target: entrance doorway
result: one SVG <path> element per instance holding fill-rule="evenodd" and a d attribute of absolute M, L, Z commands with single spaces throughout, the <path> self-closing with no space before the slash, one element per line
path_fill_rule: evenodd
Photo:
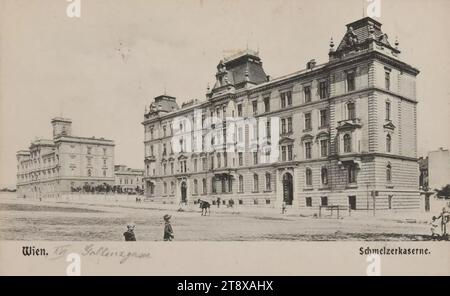
<path fill-rule="evenodd" d="M 182 182 L 181 185 L 181 202 L 186 204 L 187 202 L 187 189 L 186 182 Z"/>
<path fill-rule="evenodd" d="M 349 206 L 351 210 L 356 210 L 356 196 L 349 196 L 348 198 L 349 202 Z"/>
<path fill-rule="evenodd" d="M 292 205 L 293 199 L 293 178 L 291 174 L 289 173 L 285 173 L 283 177 L 283 201 L 288 205 Z"/>

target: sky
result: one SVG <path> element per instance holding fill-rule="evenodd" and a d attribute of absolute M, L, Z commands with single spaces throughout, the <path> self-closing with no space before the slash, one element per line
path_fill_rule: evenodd
<path fill-rule="evenodd" d="M 16 150 L 26 149 L 35 138 L 51 138 L 52 133 L 50 121 L 55 115 L 73 119 L 72 130 L 74 135 L 103 137 L 115 140 L 115 162 L 135 168 L 143 168 L 144 149 L 142 124 L 144 109 L 155 96 L 165 93 L 177 97 L 178 104 L 191 99 L 204 99 L 208 82 L 212 87 L 217 64 L 220 59 L 231 52 L 248 47 L 259 51 L 267 74 L 275 78 L 304 68 L 307 61 L 314 58 L 319 63 L 327 62 L 330 36 L 338 43 L 345 33 L 345 25 L 362 17 L 368 2 L 364 0 L 319 0 L 315 1 L 273 0 L 179 0 L 81 0 L 81 18 L 69 18 L 65 12 L 70 2 L 63 0 L 0 0 L 0 187 L 14 185 L 16 180 Z M 377 18 L 392 42 L 397 35 L 403 60 L 422 71 L 418 77 L 418 146 L 419 156 L 436 149 L 450 146 L 450 80 L 450 47 L 448 15 L 450 0 L 381 0 L 381 17 Z"/>

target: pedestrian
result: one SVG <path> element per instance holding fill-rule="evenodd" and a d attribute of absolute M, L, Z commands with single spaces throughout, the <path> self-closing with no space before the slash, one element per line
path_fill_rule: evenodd
<path fill-rule="evenodd" d="M 220 200 L 221 202 L 220 197 L 218 197 L 217 200 L 217 206 L 219 209 L 220 205 Z"/>
<path fill-rule="evenodd" d="M 435 237 L 439 237 L 439 235 L 436 231 L 438 227 L 437 218 L 434 216 L 433 216 L 430 225 L 431 223 L 431 236 L 433 240 Z"/>
<path fill-rule="evenodd" d="M 173 240 L 174 237 L 173 232 L 172 225 L 171 227 L 170 221 L 171 215 L 166 214 L 163 218 L 165 222 L 164 233 L 164 241 L 169 241 Z"/>
<path fill-rule="evenodd" d="M 286 203 L 287 202 L 283 201 L 282 206 L 282 214 L 285 214 L 286 212 Z"/>
<path fill-rule="evenodd" d="M 136 241 L 135 232 L 134 234 L 135 225 L 130 223 L 127 226 L 127 231 L 123 233 L 124 237 L 125 237 L 125 241 Z"/>

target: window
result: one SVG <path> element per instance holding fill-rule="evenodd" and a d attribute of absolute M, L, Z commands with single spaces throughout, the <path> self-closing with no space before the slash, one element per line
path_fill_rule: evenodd
<path fill-rule="evenodd" d="M 243 166 L 243 152 L 238 152 L 238 162 L 239 166 Z"/>
<path fill-rule="evenodd" d="M 386 90 L 390 90 L 390 70 L 386 70 L 385 73 L 385 88 Z"/>
<path fill-rule="evenodd" d="M 328 126 L 328 113 L 326 109 L 322 109 L 324 110 L 320 110 L 320 127 L 324 127 Z"/>
<path fill-rule="evenodd" d="M 257 115 L 258 113 L 257 105 L 257 101 L 255 99 L 253 102 L 252 100 L 252 105 L 253 115 Z"/>
<path fill-rule="evenodd" d="M 322 196 L 321 199 L 321 206 L 328 206 L 328 197 L 326 196 Z"/>
<path fill-rule="evenodd" d="M 89 154 L 89 156 L 92 152 L 92 147 L 87 147 L 87 154 Z"/>
<path fill-rule="evenodd" d="M 239 181 L 238 188 L 239 186 L 238 190 L 239 188 L 239 192 L 242 192 L 240 193 L 244 192 L 244 186 L 243 188 L 244 184 L 243 181 L 243 177 L 241 174 L 238 179 Z"/>
<path fill-rule="evenodd" d="M 266 186 L 265 186 L 267 191 L 270 191 L 271 189 L 271 175 L 270 173 L 266 173 L 265 176 Z"/>
<path fill-rule="evenodd" d="M 356 118 L 355 105 L 353 102 L 351 102 L 347 104 L 347 118 L 348 120 L 352 120 Z"/>
<path fill-rule="evenodd" d="M 163 192 L 166 196 L 167 192 L 167 183 L 165 182 L 163 182 Z"/>
<path fill-rule="evenodd" d="M 173 176 L 174 172 L 174 163 L 173 162 L 171 163 L 170 164 L 171 173 Z"/>
<path fill-rule="evenodd" d="M 165 156 L 166 156 L 167 152 L 167 149 L 166 144 L 163 144 L 163 151 L 162 155 Z"/>
<path fill-rule="evenodd" d="M 163 172 L 165 176 L 167 173 L 167 165 L 165 162 L 163 165 Z"/>
<path fill-rule="evenodd" d="M 202 170 L 205 171 L 207 170 L 207 161 L 206 157 L 203 157 L 202 160 Z"/>
<path fill-rule="evenodd" d="M 254 174 L 253 179 L 253 191 L 256 192 L 259 190 L 259 184 L 258 175 L 256 174 Z"/>
<path fill-rule="evenodd" d="M 214 169 L 214 156 L 210 156 L 212 157 L 209 159 L 211 159 L 210 168 L 213 169 Z"/>
<path fill-rule="evenodd" d="M 310 197 L 306 197 L 305 201 L 306 205 L 306 207 L 312 207 L 312 198 Z"/>
<path fill-rule="evenodd" d="M 345 134 L 344 137 L 344 153 L 348 153 L 352 152 L 352 147 L 351 138 L 350 134 Z"/>
<path fill-rule="evenodd" d="M 154 136 L 154 130 L 152 127 L 150 130 L 150 139 L 153 140 Z"/>
<path fill-rule="evenodd" d="M 305 181 L 307 186 L 312 186 L 312 170 L 310 168 L 306 168 L 305 175 L 305 180 L 307 181 Z"/>
<path fill-rule="evenodd" d="M 349 184 L 353 184 L 356 183 L 356 167 L 355 165 L 351 165 L 347 167 L 348 177 L 348 182 Z"/>
<path fill-rule="evenodd" d="M 270 99 L 271 98 L 267 97 L 265 98 L 264 99 L 264 104 L 265 112 L 270 112 Z"/>
<path fill-rule="evenodd" d="M 237 106 L 238 114 L 239 117 L 242 117 L 242 104 L 238 104 Z"/>
<path fill-rule="evenodd" d="M 173 195 L 175 192 L 175 183 L 173 182 L 171 182 L 171 194 Z"/>
<path fill-rule="evenodd" d="M 328 85 L 327 81 L 321 81 L 319 85 L 319 91 L 320 99 L 324 99 L 328 97 Z"/>
<path fill-rule="evenodd" d="M 311 102 L 311 87 L 309 86 L 304 86 L 304 93 L 305 103 L 310 102 Z"/>
<path fill-rule="evenodd" d="M 88 177 L 91 177 L 92 175 L 92 170 L 90 169 L 88 169 L 87 172 Z"/>
<path fill-rule="evenodd" d="M 290 91 L 285 91 L 287 92 L 283 92 L 280 94 L 281 100 L 281 107 L 284 108 L 292 105 L 292 92 Z"/>
<path fill-rule="evenodd" d="M 347 79 L 347 91 L 354 91 L 355 89 L 355 73 L 354 71 L 350 71 L 345 75 L 347 76 L 346 81 Z"/>
<path fill-rule="evenodd" d="M 202 179 L 202 185 L 203 189 L 202 187 L 202 192 L 203 194 L 207 194 L 207 183 L 206 179 Z"/>
<path fill-rule="evenodd" d="M 291 133 L 293 129 L 292 128 L 292 117 L 288 117 L 287 120 L 287 129 L 288 133 Z"/>
<path fill-rule="evenodd" d="M 321 170 L 321 181 L 322 185 L 327 185 L 328 183 L 328 169 L 326 167 L 322 167 Z"/>
<path fill-rule="evenodd" d="M 239 142 L 241 142 L 242 144 L 243 140 L 243 128 L 238 128 L 238 138 Z"/>
<path fill-rule="evenodd" d="M 292 161 L 293 157 L 293 145 L 287 145 L 288 157 L 288 161 Z"/>
<path fill-rule="evenodd" d="M 87 165 L 90 166 L 92 165 L 92 158 L 91 157 L 87 157 Z"/>
<path fill-rule="evenodd" d="M 385 111 L 386 115 L 385 119 L 388 121 L 392 120 L 391 119 L 391 104 L 390 102 L 386 102 L 385 105 Z"/>
<path fill-rule="evenodd" d="M 389 133 L 386 137 L 386 152 L 389 153 L 391 152 L 391 150 L 392 146 L 391 148 L 392 142 L 391 136 Z"/>
<path fill-rule="evenodd" d="M 391 182 L 392 180 L 392 171 L 391 166 L 389 163 L 386 167 L 386 180 L 387 182 Z"/>
<path fill-rule="evenodd" d="M 313 143 L 309 142 L 306 142 L 304 143 L 305 147 L 305 158 L 307 159 L 311 159 L 312 155 L 311 154 L 311 144 Z"/>
<path fill-rule="evenodd" d="M 194 185 L 194 194 L 198 194 L 198 183 L 197 179 L 194 179 L 194 183 L 193 181 Z"/>
<path fill-rule="evenodd" d="M 106 156 L 107 154 L 107 149 L 105 148 L 103 148 L 103 155 Z"/>
<path fill-rule="evenodd" d="M 212 192 L 215 193 L 216 193 L 216 178 L 214 177 L 213 176 L 211 180 L 211 184 Z"/>
<path fill-rule="evenodd" d="M 281 119 L 281 126 L 282 134 L 286 134 L 287 130 L 286 129 L 286 119 Z"/>
<path fill-rule="evenodd" d="M 266 124 L 266 137 L 269 138 L 271 137 L 271 128 L 270 119 L 267 119 Z"/>
<path fill-rule="evenodd" d="M 287 147 L 285 146 L 280 147 L 282 148 L 282 161 L 286 161 L 286 153 Z"/>
<path fill-rule="evenodd" d="M 163 137 L 167 137 L 166 136 L 167 129 L 166 126 L 163 126 Z"/>
<path fill-rule="evenodd" d="M 253 152 L 253 161 L 254 165 L 257 165 L 258 163 L 258 152 Z"/>
<path fill-rule="evenodd" d="M 150 147 L 151 152 L 150 150 L 150 155 L 153 156 L 154 156 L 154 147 L 152 144 Z"/>
<path fill-rule="evenodd" d="M 217 167 L 220 168 L 221 166 L 221 154 L 219 153 L 217 153 Z"/>
<path fill-rule="evenodd" d="M 197 159 L 194 159 L 194 172 L 197 172 L 198 167 L 197 169 L 198 161 Z"/>
<path fill-rule="evenodd" d="M 107 159 L 103 159 L 103 166 L 107 166 Z"/>
<path fill-rule="evenodd" d="M 226 106 L 223 106 L 222 109 L 222 116 L 224 120 L 226 116 Z"/>
<path fill-rule="evenodd" d="M 311 113 L 305 113 L 305 130 L 311 130 Z"/>
<path fill-rule="evenodd" d="M 328 140 L 324 139 L 325 140 L 320 140 L 321 157 L 327 157 L 328 155 Z"/>

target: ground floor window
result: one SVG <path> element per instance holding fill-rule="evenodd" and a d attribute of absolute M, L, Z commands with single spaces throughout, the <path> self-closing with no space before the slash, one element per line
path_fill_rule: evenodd
<path fill-rule="evenodd" d="M 312 198 L 310 197 L 306 197 L 306 207 L 312 207 Z"/>
<path fill-rule="evenodd" d="M 321 199 L 321 206 L 328 206 L 328 197 L 326 196 L 322 196 Z"/>

